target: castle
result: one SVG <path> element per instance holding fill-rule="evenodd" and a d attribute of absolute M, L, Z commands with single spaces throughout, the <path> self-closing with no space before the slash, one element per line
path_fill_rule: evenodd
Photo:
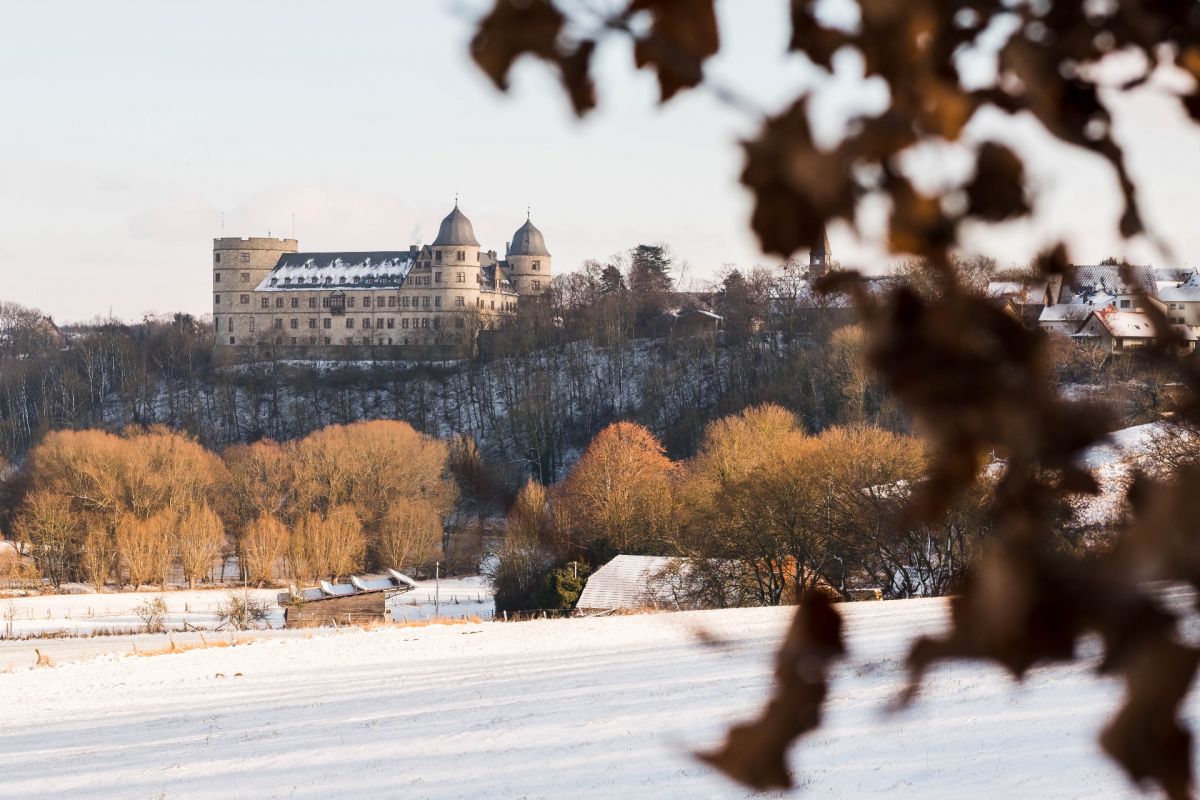
<path fill-rule="evenodd" d="M 446 357 L 472 349 L 479 331 L 500 327 L 518 312 L 519 304 L 536 302 L 550 286 L 551 257 L 541 232 L 528 219 L 514 234 L 501 261 L 494 250 L 482 251 L 471 223 L 456 204 L 442 221 L 434 243 L 397 251 L 301 253 L 296 239 L 256 238 L 216 238 L 213 249 L 213 318 L 216 350 L 229 356 L 256 357 L 266 350 L 294 357 Z"/>

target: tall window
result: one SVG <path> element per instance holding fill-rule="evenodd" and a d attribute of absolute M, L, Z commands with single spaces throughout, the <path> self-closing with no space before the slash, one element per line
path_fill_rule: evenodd
<path fill-rule="evenodd" d="M 299 298 L 294 296 L 291 300 L 291 308 L 299 308 Z"/>
<path fill-rule="evenodd" d="M 299 328 L 299 320 L 295 318 L 291 318 L 289 322 L 289 327 L 294 330 Z"/>
<path fill-rule="evenodd" d="M 456 272 L 456 283 L 465 283 L 465 272 Z"/>
<path fill-rule="evenodd" d="M 283 329 L 283 322 L 282 318 L 274 318 L 274 329 Z"/>
<path fill-rule="evenodd" d="M 465 251 L 457 251 L 457 260 L 461 262 L 461 261 L 465 261 Z"/>
<path fill-rule="evenodd" d="M 277 296 L 275 304 L 276 308 L 282 308 L 284 305 L 284 298 Z"/>
<path fill-rule="evenodd" d="M 534 280 L 531 285 L 532 289 L 535 292 L 540 290 L 540 281 Z"/>
<path fill-rule="evenodd" d="M 465 307 L 465 299 L 461 296 L 457 296 L 459 297 L 455 297 L 455 307 Z"/>
<path fill-rule="evenodd" d="M 214 296 L 214 304 L 220 304 L 221 300 L 221 296 L 218 294 Z"/>
<path fill-rule="evenodd" d="M 425 295 L 422 299 L 422 306 L 426 308 L 430 308 L 430 297 Z"/>
<path fill-rule="evenodd" d="M 540 261 L 536 260 L 535 259 L 532 263 L 532 269 L 536 271 L 536 270 L 540 270 Z"/>
<path fill-rule="evenodd" d="M 442 281 L 442 272 L 436 272 L 434 278 L 434 282 L 437 283 L 441 283 Z"/>
<path fill-rule="evenodd" d="M 239 303 L 243 305 L 248 305 L 250 302 L 250 295 L 246 294 L 242 294 L 244 295 L 240 295 Z M 265 298 L 264 301 L 265 304 Z"/>
<path fill-rule="evenodd" d="M 221 282 L 221 273 L 215 273 L 214 278 L 214 282 Z"/>
<path fill-rule="evenodd" d="M 308 300 L 308 306 L 311 308 L 317 308 L 317 297 L 309 297 Z"/>
<path fill-rule="evenodd" d="M 331 319 L 327 318 L 322 320 L 322 325 L 323 329 L 327 329 L 331 328 Z M 328 341 L 325 342 L 328 343 Z"/>
<path fill-rule="evenodd" d="M 214 254 L 214 263 L 220 263 L 221 261 L 221 255 L 219 252 Z"/>
<path fill-rule="evenodd" d="M 442 305 L 442 298 L 440 295 L 435 297 L 435 306 L 437 307 L 441 307 Z"/>
<path fill-rule="evenodd" d="M 249 330 L 252 334 L 255 330 L 255 318 L 250 316 L 249 321 Z M 231 330 L 232 328 L 232 317 L 230 320 Z"/>
<path fill-rule="evenodd" d="M 435 253 L 435 263 L 442 264 L 442 251 L 438 250 Z"/>
<path fill-rule="evenodd" d="M 317 327 L 317 318 L 308 318 L 308 328 L 313 329 Z"/>
<path fill-rule="evenodd" d="M 346 320 L 346 328 L 351 329 L 355 328 L 355 323 L 353 318 L 348 317 Z"/>
<path fill-rule="evenodd" d="M 372 327 L 370 318 L 363 318 L 362 329 L 369 329 Z"/>

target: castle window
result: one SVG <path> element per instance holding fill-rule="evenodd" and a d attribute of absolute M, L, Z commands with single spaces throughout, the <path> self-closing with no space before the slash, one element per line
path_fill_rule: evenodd
<path fill-rule="evenodd" d="M 535 270 L 540 270 L 540 261 L 536 260 L 535 259 L 532 263 L 532 269 Z"/>
<path fill-rule="evenodd" d="M 273 287 L 277 285 L 277 278 L 271 278 L 270 283 L 271 286 Z"/>
<path fill-rule="evenodd" d="M 250 316 L 249 321 L 249 330 L 252 334 L 255 330 L 255 318 Z M 230 320 L 230 324 L 232 327 L 232 317 Z"/>
<path fill-rule="evenodd" d="M 437 307 L 441 307 L 442 305 L 442 298 L 440 295 L 435 297 L 435 306 Z"/>
<path fill-rule="evenodd" d="M 401 323 L 401 329 L 409 329 L 409 318 L 402 318 Z"/>
<path fill-rule="evenodd" d="M 214 296 L 214 304 L 220 304 L 221 300 L 221 296 L 218 294 Z"/>
<path fill-rule="evenodd" d="M 428 308 L 430 307 L 430 297 L 425 295 L 422 299 L 422 303 L 423 307 Z"/>
<path fill-rule="evenodd" d="M 363 307 L 366 308 L 371 306 L 371 296 L 363 296 Z"/>
<path fill-rule="evenodd" d="M 260 306 L 265 309 L 269 307 L 269 299 L 266 297 L 262 297 L 260 300 Z M 243 295 L 243 297 L 248 297 L 248 295 Z"/>
<path fill-rule="evenodd" d="M 329 286 L 332 282 L 332 276 L 326 276 L 325 279 L 325 284 Z"/>
<path fill-rule="evenodd" d="M 322 320 L 322 326 L 325 330 L 331 328 L 331 319 L 326 318 Z M 328 341 L 325 342 L 328 343 Z"/>
<path fill-rule="evenodd" d="M 439 264 L 442 262 L 442 251 L 438 250 L 439 251 L 435 251 L 435 262 Z"/>
<path fill-rule="evenodd" d="M 214 254 L 214 263 L 220 263 L 221 261 L 221 255 L 219 252 Z"/>
<path fill-rule="evenodd" d="M 283 321 L 282 318 L 274 318 L 274 329 L 282 329 L 283 325 Z"/>
<path fill-rule="evenodd" d="M 278 296 L 275 301 L 275 308 L 282 308 L 284 305 L 284 298 Z"/>
<path fill-rule="evenodd" d="M 294 296 L 291 300 L 291 308 L 299 308 L 299 298 Z"/>
<path fill-rule="evenodd" d="M 291 285 L 291 278 L 289 277 L 285 277 L 284 281 L 284 285 Z"/>
<path fill-rule="evenodd" d="M 465 298 L 459 296 L 455 298 L 455 307 L 464 307 L 465 303 Z"/>
<path fill-rule="evenodd" d="M 389 329 L 395 329 L 395 318 L 388 318 L 386 326 Z"/>
<path fill-rule="evenodd" d="M 493 311 L 495 308 L 495 302 L 496 301 L 492 300 L 490 302 L 490 307 Z"/>
<path fill-rule="evenodd" d="M 330 337 L 323 337 L 323 343 L 328 346 L 331 342 L 331 341 Z"/>
<path fill-rule="evenodd" d="M 439 329 L 440 318 L 435 317 L 434 319 L 433 317 L 433 328 L 437 329 L 438 327 Z"/>
<path fill-rule="evenodd" d="M 458 251 L 457 254 L 457 260 L 461 262 L 461 261 L 465 261 L 465 251 Z"/>
<path fill-rule="evenodd" d="M 434 278 L 434 282 L 437 283 L 441 283 L 442 281 L 442 273 L 440 272 L 436 272 Z"/>
<path fill-rule="evenodd" d="M 430 326 L 430 322 L 429 318 L 422 318 L 422 328 L 429 328 Z"/>
<path fill-rule="evenodd" d="M 396 307 L 396 296 L 388 296 L 387 303 L 388 307 Z"/>
<path fill-rule="evenodd" d="M 250 302 L 250 295 L 246 294 L 242 294 L 244 295 L 240 295 L 239 303 L 243 305 L 248 305 Z"/>
<path fill-rule="evenodd" d="M 221 273 L 215 273 L 214 278 L 214 282 L 221 282 Z"/>
<path fill-rule="evenodd" d="M 531 289 L 536 292 L 540 290 L 540 281 L 532 281 Z"/>
<path fill-rule="evenodd" d="M 456 272 L 456 283 L 465 283 L 465 272 Z"/>
<path fill-rule="evenodd" d="M 295 318 L 291 318 L 289 322 L 290 329 L 299 329 L 299 320 Z"/>
<path fill-rule="evenodd" d="M 241 252 L 240 255 L 240 261 L 243 263 L 249 263 L 250 259 L 250 254 L 247 252 Z"/>
<path fill-rule="evenodd" d="M 308 327 L 311 329 L 315 329 L 317 326 L 317 322 L 316 318 L 308 318 Z"/>
<path fill-rule="evenodd" d="M 372 327 L 370 318 L 364 318 L 362 326 L 363 329 L 369 329 Z"/>
<path fill-rule="evenodd" d="M 406 296 L 402 298 L 402 307 L 406 308 L 410 307 L 410 298 Z"/>
<path fill-rule="evenodd" d="M 352 308 L 355 307 L 357 298 L 353 296 L 349 296 L 347 299 L 347 306 Z"/>
<path fill-rule="evenodd" d="M 230 338 L 229 336 L 229 344 L 231 345 L 235 344 L 235 337 L 231 336 Z"/>
<path fill-rule="evenodd" d="M 317 308 L 317 297 L 308 297 L 308 306 L 311 308 Z"/>
<path fill-rule="evenodd" d="M 349 329 L 353 329 L 355 327 L 354 318 L 347 318 L 345 327 Z"/>
<path fill-rule="evenodd" d="M 295 345 L 298 343 L 297 337 L 293 336 L 294 337 L 290 337 L 290 344 Z"/>

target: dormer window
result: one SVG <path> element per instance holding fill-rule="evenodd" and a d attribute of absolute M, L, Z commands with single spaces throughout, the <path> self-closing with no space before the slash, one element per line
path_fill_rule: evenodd
<path fill-rule="evenodd" d="M 270 285 L 273 287 L 277 285 L 277 278 L 271 278 L 270 281 Z"/>
<path fill-rule="evenodd" d="M 284 281 L 284 285 L 290 285 L 291 283 L 291 278 L 285 278 Z"/>

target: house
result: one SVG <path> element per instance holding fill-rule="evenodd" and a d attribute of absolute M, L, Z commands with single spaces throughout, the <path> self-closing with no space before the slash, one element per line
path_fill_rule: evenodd
<path fill-rule="evenodd" d="M 1187 326 L 1193 333 L 1200 333 L 1200 282 L 1194 278 L 1181 285 L 1160 290 L 1158 299 L 1166 304 L 1165 312 L 1170 323 Z"/>
<path fill-rule="evenodd" d="M 386 602 L 389 597 L 415 589 L 416 583 L 406 575 L 389 569 L 384 575 L 350 576 L 349 583 L 336 584 L 322 580 L 318 586 L 297 591 L 294 587 L 278 595 L 278 601 L 285 611 L 285 627 L 313 627 L 387 620 Z"/>
<path fill-rule="evenodd" d="M 674 581 L 667 576 L 677 572 L 682 565 L 686 570 L 686 560 L 677 558 L 628 555 L 618 555 L 590 575 L 576 605 L 576 612 L 583 614 L 590 614 L 653 609 L 679 609 L 689 607 L 673 587 Z"/>
<path fill-rule="evenodd" d="M 1104 351 L 1112 353 L 1134 350 L 1152 345 L 1155 337 L 1154 326 L 1150 316 L 1140 311 L 1124 311 L 1117 309 L 1108 308 L 1092 311 L 1072 338 L 1079 342 L 1094 344 Z M 1183 349 L 1188 352 L 1195 351 L 1197 336 L 1187 325 L 1175 324 L 1170 326 L 1184 338 Z"/>
<path fill-rule="evenodd" d="M 655 337 L 688 337 L 713 335 L 720 331 L 724 320 L 722 316 L 713 312 L 701 309 L 667 310 L 652 322 Z"/>
<path fill-rule="evenodd" d="M 1043 307 L 1037 321 L 1037 325 L 1042 331 L 1070 336 L 1076 333 L 1090 314 L 1096 309 L 1092 305 L 1073 303 L 1057 303 Z"/>

